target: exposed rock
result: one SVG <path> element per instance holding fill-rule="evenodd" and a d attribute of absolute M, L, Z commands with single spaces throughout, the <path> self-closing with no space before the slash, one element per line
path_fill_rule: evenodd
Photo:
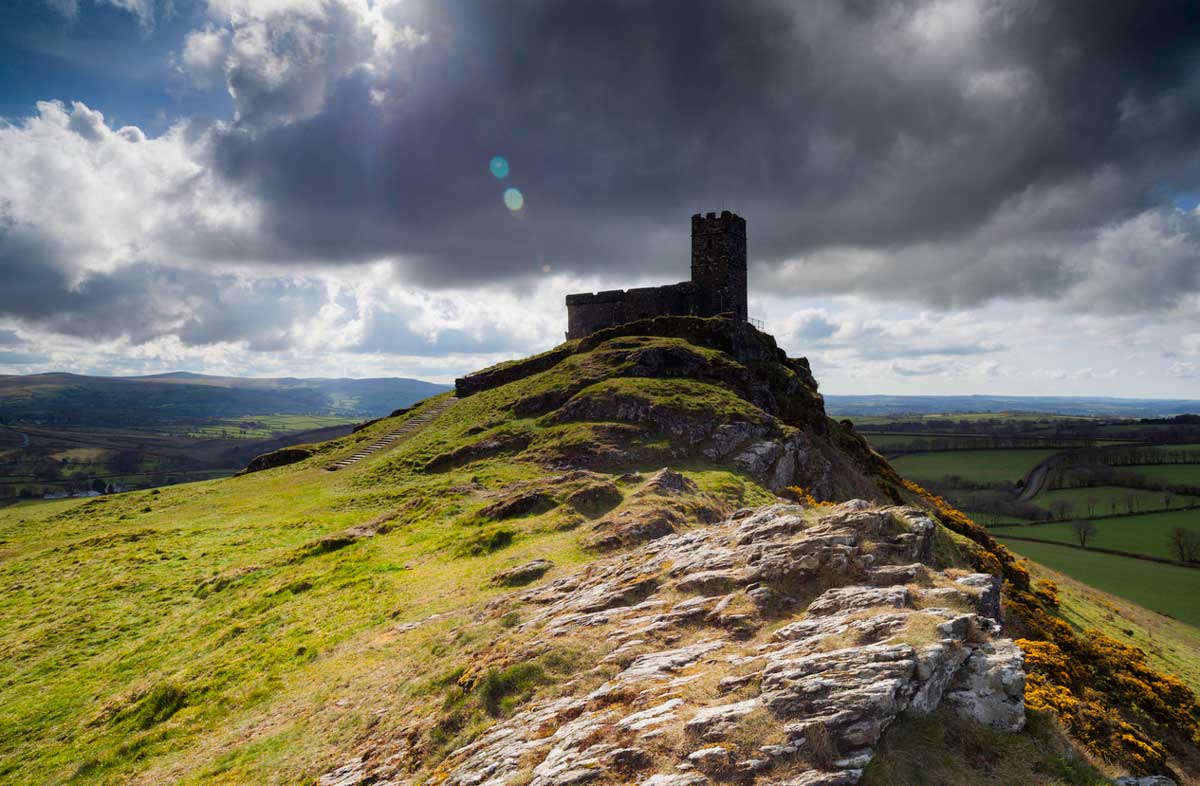
<path fill-rule="evenodd" d="M 954 687 L 945 698 L 959 713 L 980 723 L 1005 731 L 1017 731 L 1024 727 L 1024 701 L 1025 675 L 1023 669 L 1023 653 L 1011 640 L 994 640 L 975 649 L 956 678 Z"/>
<path fill-rule="evenodd" d="M 621 503 L 623 498 L 621 493 L 614 484 L 607 482 L 596 482 L 585 486 L 575 491 L 566 498 L 566 504 L 589 518 L 601 515 Z"/>
<path fill-rule="evenodd" d="M 313 448 L 309 446 L 293 446 L 283 448 L 256 456 L 248 464 L 245 469 L 237 474 L 242 475 L 252 473 L 268 469 L 285 466 L 303 461 L 314 454 Z"/>
<path fill-rule="evenodd" d="M 479 510 L 478 515 L 483 518 L 494 520 L 500 520 L 526 516 L 547 511 L 556 505 L 555 500 L 548 494 L 538 491 L 520 493 L 507 497 L 490 504 Z"/>
<path fill-rule="evenodd" d="M 492 582 L 504 586 L 518 586 L 526 584 L 540 578 L 554 566 L 553 562 L 543 559 L 537 559 L 519 566 L 502 571 L 494 576 Z"/>
<path fill-rule="evenodd" d="M 708 786 L 709 780 L 793 786 L 839 786 L 857 783 L 885 729 L 903 712 L 929 713 L 945 703 L 972 720 L 1003 730 L 1019 730 L 1024 722 L 1022 654 L 1011 641 L 998 638 L 991 578 L 976 574 L 956 580 L 920 563 L 931 550 L 935 524 L 921 511 L 900 507 L 877 508 L 858 502 L 825 508 L 778 505 L 737 513 L 714 527 L 689 526 L 545 584 L 494 600 L 490 613 L 498 615 L 520 603 L 522 621 L 512 632 L 514 645 L 543 653 L 559 636 L 590 644 L 604 681 L 584 694 L 536 701 L 508 719 L 499 720 L 472 743 L 451 753 L 443 764 L 447 786 L 505 786 L 528 775 L 530 786 L 573 786 L 594 781 L 673 786 Z M 673 473 L 658 472 L 642 487 L 655 499 L 690 500 L 697 492 Z"/>
<path fill-rule="evenodd" d="M 844 614 L 879 607 L 902 608 L 908 604 L 909 598 L 908 590 L 903 586 L 874 587 L 858 586 L 848 586 L 828 590 L 809 606 L 807 612 L 809 616 L 827 616 L 833 614 Z"/>
<path fill-rule="evenodd" d="M 1164 776 L 1132 777 L 1118 777 L 1112 782 L 1118 786 L 1176 786 L 1175 781 Z"/>
<path fill-rule="evenodd" d="M 667 495 L 676 494 L 695 493 L 698 489 L 695 483 L 680 473 L 665 467 L 656 472 L 647 480 L 643 489 L 636 493 L 641 497 L 648 493 L 655 493 Z"/>
<path fill-rule="evenodd" d="M 700 710 L 687 722 L 685 727 L 688 732 L 702 737 L 706 739 L 719 739 L 723 737 L 738 719 L 762 707 L 762 701 L 756 697 L 736 703 L 706 707 Z"/>
<path fill-rule="evenodd" d="M 976 573 L 959 578 L 956 583 L 964 587 L 970 588 L 976 591 L 976 607 L 980 615 L 1001 623 L 1003 622 L 1001 606 L 1001 582 L 1000 577 L 982 573 Z"/>

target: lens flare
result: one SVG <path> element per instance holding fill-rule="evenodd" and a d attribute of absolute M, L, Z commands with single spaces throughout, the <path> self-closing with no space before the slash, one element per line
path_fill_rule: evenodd
<path fill-rule="evenodd" d="M 522 194 L 517 188 L 509 188 L 505 190 L 503 197 L 504 202 L 510 211 L 516 212 L 522 210 L 524 203 L 524 199 Z"/>
<path fill-rule="evenodd" d="M 502 179 L 508 176 L 510 169 L 508 161 L 502 156 L 495 156 L 490 160 L 489 167 L 492 174 L 498 179 Z"/>

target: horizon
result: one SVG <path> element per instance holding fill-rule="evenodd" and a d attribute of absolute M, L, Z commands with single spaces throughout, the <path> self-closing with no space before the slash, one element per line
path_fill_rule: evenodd
<path fill-rule="evenodd" d="M 861 398 L 887 399 L 892 398 L 904 399 L 911 398 L 937 399 L 942 398 L 1035 399 L 1060 399 L 1064 401 L 1104 400 L 1119 401 L 1139 401 L 1200 403 L 1200 394 L 1194 397 L 1184 396 L 1112 396 L 1088 394 L 1057 393 L 1051 394 L 1003 394 L 976 392 L 958 393 L 945 393 L 931 392 L 915 394 L 865 393 L 842 393 L 821 389 L 820 394 L 825 397 L 833 396 L 844 399 Z M 53 370 L 22 374 L 12 374 L 0 373 L 0 377 L 22 377 L 60 375 L 116 379 L 149 379 L 168 376 L 186 376 L 257 381 L 293 379 L 300 381 L 317 380 L 347 381 L 400 380 L 422 382 L 453 388 L 454 377 L 444 381 L 434 379 L 396 376 L 358 376 L 310 377 L 290 375 L 272 376 L 239 375 L 233 376 L 176 369 L 177 370 L 135 375 L 107 374 L 86 374 L 64 370 Z M 942 414 L 958 414 L 952 410 Z M 991 410 L 1000 412 L 1013 410 Z"/>
<path fill-rule="evenodd" d="M 33 0 L 0 11 L 0 372 L 133 376 L 177 368 L 207 375 L 358 379 L 394 376 L 446 383 L 470 371 L 551 348 L 565 335 L 567 294 L 670 284 L 688 277 L 689 215 L 731 208 L 748 222 L 749 310 L 792 356 L 808 358 L 823 390 L 835 395 L 983 395 L 1186 399 L 1200 390 L 1200 157 L 1194 145 L 1200 90 L 1200 8 L 1170 0 L 1044 7 L 1019 0 L 794 6 L 779 2 L 632 5 L 551 0 L 514 9 L 430 0 L 128 0 Z"/>

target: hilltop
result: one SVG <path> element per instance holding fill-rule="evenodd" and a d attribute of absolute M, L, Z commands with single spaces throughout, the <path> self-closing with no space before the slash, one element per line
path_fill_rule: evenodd
<path fill-rule="evenodd" d="M 1183 784 L 1200 772 L 1195 698 L 1181 680 L 1150 668 L 1143 653 L 1058 617 L 1059 588 L 1030 574 L 968 518 L 897 474 L 847 423 L 831 419 L 805 360 L 788 358 L 765 333 L 730 320 L 666 317 L 616 327 L 459 380 L 455 403 L 444 395 L 293 456 L 298 461 L 235 478 L 77 502 L 17 506 L 0 512 L 0 590 L 7 602 L 0 628 L 0 779 L 14 783 L 361 783 L 537 786 L 624 783 L 682 786 L 714 784 L 1106 783 L 1109 773 L 1170 774 Z M 326 468 L 449 402 L 442 413 L 377 453 L 333 473 Z"/>

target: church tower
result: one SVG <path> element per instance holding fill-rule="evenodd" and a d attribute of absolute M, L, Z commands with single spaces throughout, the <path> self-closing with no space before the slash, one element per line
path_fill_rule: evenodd
<path fill-rule="evenodd" d="M 698 290 L 698 311 L 700 316 L 715 316 L 727 312 L 740 321 L 748 320 L 746 222 L 742 217 L 724 210 L 720 215 L 710 212 L 705 215 L 695 214 L 692 218 L 692 247 L 691 280 Z"/>

